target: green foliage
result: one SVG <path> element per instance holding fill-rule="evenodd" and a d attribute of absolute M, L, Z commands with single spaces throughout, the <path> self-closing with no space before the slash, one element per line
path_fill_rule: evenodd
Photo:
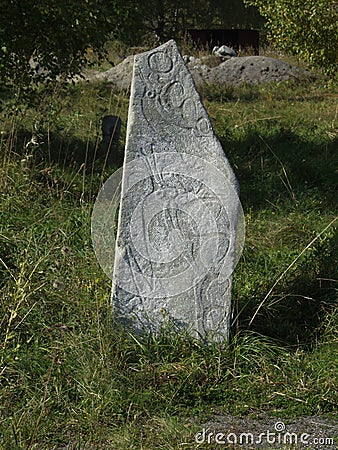
<path fill-rule="evenodd" d="M 211 26 L 216 28 L 261 28 L 264 21 L 260 15 L 256 7 L 245 7 L 244 0 L 229 0 L 225 2 L 222 0 L 210 0 L 210 7 L 212 18 Z"/>
<path fill-rule="evenodd" d="M 0 0 L 0 79 L 2 84 L 8 84 L 22 90 L 26 89 L 31 85 L 47 80 L 54 80 L 61 75 L 65 78 L 70 77 L 79 72 L 87 60 L 87 52 L 91 50 L 103 56 L 102 47 L 114 25 L 111 16 L 108 11 L 109 2 L 104 0 L 64 1 L 53 0 L 46 2 L 42 0 Z"/>
<path fill-rule="evenodd" d="M 11 97 L 17 102 L 27 98 L 30 104 L 34 103 L 32 91 L 43 82 L 52 82 L 57 79 L 68 80 L 80 73 L 82 68 L 91 61 L 93 52 L 96 60 L 102 61 L 105 55 L 104 46 L 108 39 L 117 40 L 133 46 L 148 43 L 153 44 L 172 38 L 182 38 L 186 29 L 190 27 L 233 26 L 246 21 L 244 17 L 246 12 L 242 2 L 229 1 L 226 6 L 218 0 L 192 0 L 180 2 L 176 0 L 152 0 L 148 1 L 116 0 L 85 0 L 81 3 L 74 0 L 51 0 L 47 2 L 40 0 L 0 0 L 0 81 L 2 86 L 7 85 L 12 87 Z M 231 24 L 228 17 L 232 18 Z"/>
<path fill-rule="evenodd" d="M 262 22 L 262 18 L 260 17 L 256 8 L 245 8 L 243 1 L 234 0 L 230 0 L 225 3 L 223 0 L 191 0 L 187 1 L 167 0 L 151 0 L 147 2 L 134 2 L 134 9 L 138 3 L 139 25 L 144 28 L 144 32 L 156 36 L 160 42 L 170 38 L 176 38 L 183 39 L 185 32 L 188 28 L 198 28 L 203 29 L 207 28 L 258 27 Z"/>
<path fill-rule="evenodd" d="M 270 37 L 272 41 L 278 48 L 298 56 L 302 59 L 309 62 L 313 67 L 323 68 L 328 72 L 332 72 L 336 71 L 338 61 L 337 57 L 338 35 L 338 29 L 337 25 L 338 17 L 338 6 L 335 0 L 259 0 L 245 0 L 246 5 L 256 6 L 259 10 L 260 14 L 267 19 L 266 26 Z"/>
<path fill-rule="evenodd" d="M 40 0 L 0 0 L 0 79 L 1 87 L 12 88 L 10 93 L 15 111 L 19 102 L 31 105 L 36 105 L 42 84 L 51 86 L 56 81 L 67 81 L 74 80 L 74 76 L 80 74 L 82 69 L 93 61 L 100 64 L 106 55 L 104 44 L 111 40 L 134 46 L 148 44 L 154 45 L 170 38 L 182 39 L 187 28 L 196 27 L 234 26 L 246 23 L 249 16 L 253 17 L 252 10 L 246 11 L 242 2 L 230 1 L 226 6 L 218 0 L 194 0 L 179 2 L 175 0 L 151 0 L 147 2 L 127 0 L 85 0 L 81 3 L 74 0 L 51 0 L 47 2 Z"/>

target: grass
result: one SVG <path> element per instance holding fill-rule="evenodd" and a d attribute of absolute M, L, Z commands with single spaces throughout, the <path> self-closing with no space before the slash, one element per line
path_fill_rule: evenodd
<path fill-rule="evenodd" d="M 0 145 L 1 197 L 0 252 L 1 322 L 0 449 L 32 449 L 90 448 L 113 449 L 197 448 L 193 436 L 215 408 L 234 415 L 254 415 L 263 412 L 280 418 L 312 415 L 337 416 L 337 221 L 336 191 L 337 187 L 337 92 L 335 86 L 318 81 L 310 84 L 292 82 L 258 87 L 203 87 L 201 94 L 215 130 L 239 179 L 247 229 L 245 249 L 235 275 L 233 294 L 233 319 L 230 344 L 205 346 L 185 335 L 176 334 L 166 325 L 159 336 L 132 337 L 116 326 L 110 306 L 110 282 L 100 269 L 93 253 L 90 235 L 90 218 L 94 200 L 102 184 L 113 170 L 105 168 L 103 160 L 94 160 L 99 144 L 99 118 L 108 113 L 119 114 L 123 122 L 122 141 L 127 117 L 128 95 L 112 92 L 107 85 L 82 84 L 42 96 L 38 107 L 27 109 L 18 117 L 2 115 Z"/>

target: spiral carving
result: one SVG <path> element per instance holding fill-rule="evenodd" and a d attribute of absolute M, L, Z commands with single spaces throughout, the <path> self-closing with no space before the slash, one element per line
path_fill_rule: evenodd
<path fill-rule="evenodd" d="M 233 263 L 228 259 L 234 257 L 228 250 L 234 246 L 237 219 L 238 197 L 227 177 L 209 163 L 196 156 L 169 152 L 145 156 L 129 163 L 126 171 L 129 175 L 125 180 L 123 196 L 123 208 L 120 220 L 127 225 L 121 229 L 115 255 L 122 267 L 114 281 L 119 287 L 137 296 L 157 298 L 165 296 L 174 296 L 193 288 L 212 270 L 221 279 L 225 279 L 230 275 L 229 266 L 233 271 Z M 104 249 L 98 249 L 100 263 L 108 275 L 112 277 L 111 264 L 107 264 Z M 115 172 L 102 189 L 102 193 L 110 191 L 108 185 L 118 187 L 120 174 Z M 112 216 L 105 218 L 104 223 L 114 223 L 117 206 L 111 205 L 111 211 L 104 206 L 104 212 Z M 103 197 L 99 194 L 94 212 L 103 211 L 98 207 Z M 118 198 L 118 193 L 112 191 L 111 198 Z M 96 218 L 95 223 L 103 222 L 102 218 Z M 109 233 L 106 226 L 103 231 Z"/>
<path fill-rule="evenodd" d="M 232 274 L 241 253 L 244 242 L 244 216 L 238 196 L 237 180 L 213 132 L 210 121 L 195 89 L 192 78 L 185 66 L 173 40 L 155 50 L 136 56 L 128 122 L 126 152 L 121 184 L 121 171 L 117 171 L 108 179 L 98 196 L 92 215 L 92 233 L 95 252 L 104 271 L 113 280 L 112 299 L 119 318 L 133 318 L 133 328 L 155 330 L 164 314 L 181 327 L 194 329 L 194 333 L 205 336 L 211 332 L 227 334 L 229 325 Z M 115 242 L 115 226 L 120 197 L 121 201 L 119 216 L 119 228 Z"/>

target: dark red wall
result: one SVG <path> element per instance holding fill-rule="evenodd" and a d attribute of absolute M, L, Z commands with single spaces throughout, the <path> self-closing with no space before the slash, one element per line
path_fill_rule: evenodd
<path fill-rule="evenodd" d="M 186 31 L 186 37 L 194 43 L 199 48 L 208 46 L 211 48 L 217 45 L 227 45 L 237 50 L 242 50 L 246 48 L 253 48 L 255 54 L 259 55 L 259 30 L 232 29 L 230 30 L 219 29 L 213 30 L 201 30 L 191 29 Z"/>

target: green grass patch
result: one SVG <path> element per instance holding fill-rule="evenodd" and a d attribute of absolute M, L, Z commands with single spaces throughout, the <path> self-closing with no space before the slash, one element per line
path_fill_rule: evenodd
<path fill-rule="evenodd" d="M 207 417 L 214 408 L 236 415 L 257 414 L 262 411 L 277 417 L 337 414 L 337 221 L 337 92 L 334 86 L 290 82 L 276 85 L 214 88 L 204 87 L 201 93 L 215 130 L 239 179 L 247 229 L 244 253 L 235 273 L 233 296 L 233 318 L 230 345 L 205 345 L 166 326 L 159 336 L 132 337 L 115 323 L 110 304 L 110 283 L 98 265 L 91 245 L 90 220 L 94 200 L 102 184 L 114 169 L 107 169 L 96 153 L 100 139 L 100 117 L 106 114 L 119 114 L 123 122 L 121 148 L 127 120 L 128 96 L 111 91 L 106 85 L 80 84 L 41 97 L 38 107 L 27 109 L 18 116 L 2 116 L 0 141 L 1 217 L 0 232 L 1 384 L 0 447 L 6 449 L 46 448 L 55 449 L 78 444 L 78 448 L 155 449 L 195 448 L 194 433 L 198 430 L 197 421 Z"/>

